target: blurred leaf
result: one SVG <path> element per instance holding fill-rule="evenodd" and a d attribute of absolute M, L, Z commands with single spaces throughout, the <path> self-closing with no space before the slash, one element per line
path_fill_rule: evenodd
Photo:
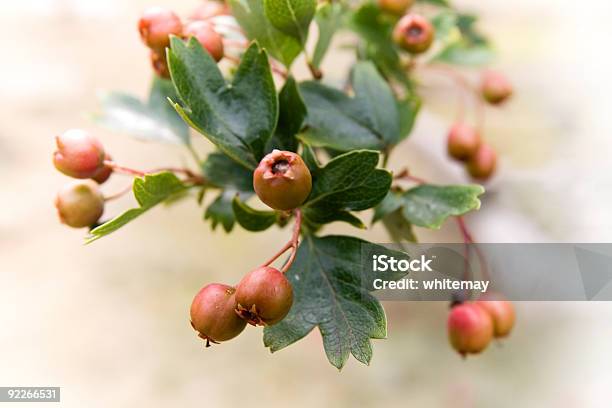
<path fill-rule="evenodd" d="M 264 328 L 264 344 L 273 352 L 280 350 L 303 338 L 314 328 L 318 326 L 322 336 L 324 348 L 328 359 L 332 365 L 340 369 L 344 366 L 350 354 L 363 364 L 369 364 L 372 357 L 372 347 L 370 339 L 381 339 L 386 337 L 386 318 L 383 309 L 378 300 L 373 297 L 362 284 L 362 273 L 358 265 L 363 265 L 361 249 L 364 244 L 370 244 L 377 254 L 388 254 L 398 256 L 398 254 L 385 248 L 355 238 L 343 236 L 330 236 L 319 238 L 308 235 L 300 246 L 294 263 L 286 274 L 293 287 L 294 301 L 289 314 L 281 322 Z M 397 274 L 392 279 L 399 279 L 401 275 Z"/>
<path fill-rule="evenodd" d="M 134 195 L 140 207 L 131 209 L 92 230 L 86 240 L 86 243 L 90 243 L 111 233 L 117 230 L 155 206 L 176 194 L 183 192 L 187 187 L 172 173 L 165 172 L 134 178 L 133 189 Z"/>
<path fill-rule="evenodd" d="M 103 95 L 100 100 L 101 106 L 100 112 L 96 113 L 93 118 L 98 124 L 112 131 L 124 133 L 144 140 L 185 144 L 190 144 L 189 128 L 168 102 L 168 98 L 178 99 L 171 81 L 156 77 L 153 81 L 148 102 L 144 103 L 137 98 L 127 94 L 116 92 Z"/>
<path fill-rule="evenodd" d="M 344 6 L 340 3 L 325 3 L 316 9 L 315 20 L 318 27 L 319 34 L 312 59 L 312 63 L 315 68 L 320 68 L 322 62 L 328 50 L 335 32 L 339 29 L 342 23 L 342 19 L 344 12 Z"/>
<path fill-rule="evenodd" d="M 455 22 L 459 35 L 446 37 L 447 44 L 437 56 L 433 60 L 452 64 L 473 66 L 476 65 L 483 65 L 489 63 L 495 55 L 489 42 L 476 28 L 477 17 L 469 14 L 461 14 L 459 13 L 455 15 Z"/>
<path fill-rule="evenodd" d="M 223 188 L 232 189 L 242 193 L 253 193 L 252 172 L 241 166 L 224 154 L 220 152 L 214 152 L 209 155 L 202 165 L 202 172 L 208 183 L 219 188 Z"/>
<path fill-rule="evenodd" d="M 187 123 L 210 140 L 223 152 L 247 168 L 254 169 L 264 153 L 264 149 L 276 126 L 278 115 L 278 105 L 277 96 L 266 53 L 255 43 L 250 46 L 242 57 L 241 62 L 231 83 L 227 84 L 216 63 L 195 38 L 191 38 L 187 44 L 181 39 L 173 37 L 171 41 L 172 49 L 167 53 L 172 79 L 182 102 L 174 103 L 175 108 Z"/>
<path fill-rule="evenodd" d="M 405 217 L 401 210 L 397 210 L 386 215 L 381 219 L 393 242 L 398 243 L 405 241 L 416 243 L 417 242 L 417 238 L 413 230 L 412 225 Z"/>
<path fill-rule="evenodd" d="M 265 14 L 271 24 L 280 31 L 298 40 L 302 45 L 305 44 L 308 34 L 308 29 L 316 10 L 316 0 L 263 0 Z"/>
<path fill-rule="evenodd" d="M 448 0 L 417 0 L 417 2 L 424 3 L 426 3 L 442 7 L 451 7 L 451 6 Z"/>
<path fill-rule="evenodd" d="M 460 216 L 472 210 L 476 210 L 480 208 L 480 201 L 477 197 L 484 193 L 484 187 L 476 185 L 436 186 L 424 184 L 409 190 L 402 195 L 403 203 L 402 211 L 405 218 L 415 225 L 432 229 L 439 229 L 445 220 L 451 216 Z"/>
<path fill-rule="evenodd" d="M 296 57 L 300 54 L 302 47 L 299 41 L 294 38 L 283 33 L 270 24 L 264 13 L 264 5 L 262 0 L 229 0 L 233 15 L 245 32 L 249 39 L 255 40 L 272 56 L 289 68 Z"/>
<path fill-rule="evenodd" d="M 237 195 L 237 191 L 229 189 L 221 192 L 213 202 L 208 207 L 204 215 L 204 220 L 211 220 L 212 229 L 215 230 L 218 224 L 221 224 L 224 230 L 228 233 L 232 231 L 235 222 L 235 218 L 232 205 L 233 198 Z"/>
<path fill-rule="evenodd" d="M 265 230 L 272 226 L 277 220 L 277 213 L 274 211 L 262 211 L 253 209 L 243 202 L 242 202 L 238 196 L 235 196 L 232 203 L 234 214 L 237 222 L 246 230 L 256 232 Z"/>
<path fill-rule="evenodd" d="M 399 133 L 401 136 L 398 142 L 408 137 L 412 132 L 418 114 L 421 106 L 421 99 L 415 95 L 408 95 L 405 99 L 398 101 L 397 100 L 400 124 L 399 125 L 400 131 Z"/>

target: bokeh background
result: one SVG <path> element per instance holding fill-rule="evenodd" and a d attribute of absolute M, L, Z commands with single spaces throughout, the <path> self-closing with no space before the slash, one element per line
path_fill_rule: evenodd
<path fill-rule="evenodd" d="M 95 127 L 87 116 L 97 108 L 96 95 L 100 90 L 122 90 L 145 96 L 151 74 L 145 48 L 140 44 L 135 25 L 140 12 L 151 4 L 166 5 L 185 15 L 200 0 L 3 0 L 0 9 L 0 35 L 3 39 L 0 79 L 0 386 L 62 386 L 62 407 L 326 406 L 541 407 L 608 407 L 612 405 L 612 305 L 607 303 L 518 303 L 518 325 L 508 341 L 464 362 L 446 345 L 446 303 L 388 303 L 389 339 L 374 342 L 375 354 L 370 368 L 351 360 L 340 373 L 327 363 L 317 331 L 299 343 L 272 355 L 262 345 L 261 330 L 251 328 L 235 340 L 206 351 L 188 324 L 188 308 L 195 292 L 208 281 L 234 282 L 286 238 L 287 231 L 272 230 L 258 235 L 236 229 L 233 235 L 211 230 L 193 201 L 156 209 L 111 237 L 83 247 L 83 233 L 59 225 L 51 200 L 65 179 L 51 168 L 52 136 L 70 127 L 94 129 L 116 160 L 136 168 L 189 163 L 189 156 L 179 147 L 142 143 Z M 478 240 L 489 242 L 606 242 L 612 238 L 611 183 L 612 118 L 608 96 L 612 94 L 612 60 L 609 56 L 611 3 L 600 0 L 529 0 L 501 1 L 455 0 L 456 6 L 482 15 L 481 27 L 495 42 L 499 54 L 495 67 L 507 73 L 516 86 L 516 98 L 503 109 L 487 111 L 486 138 L 499 150 L 502 160 L 499 175 L 489 186 L 481 211 L 467 218 Z M 409 165 L 417 174 L 439 182 L 465 182 L 462 169 L 445 159 L 444 140 L 456 95 L 435 78 L 422 78 L 428 103 L 409 142 L 392 159 L 391 168 Z M 339 51 L 326 60 L 327 74 L 341 76 L 350 58 Z M 422 240 L 459 240 L 452 222 L 438 234 L 418 230 Z M 129 180 L 116 175 L 105 188 L 109 193 L 123 188 Z M 374 241 L 387 241 L 383 230 L 375 228 L 360 234 Z M 110 204 L 108 214 L 116 213 L 130 205 L 130 199 Z M 199 137 L 196 146 L 202 152 L 210 151 L 210 145 Z M 334 226 L 328 231 L 355 233 L 348 227 Z"/>

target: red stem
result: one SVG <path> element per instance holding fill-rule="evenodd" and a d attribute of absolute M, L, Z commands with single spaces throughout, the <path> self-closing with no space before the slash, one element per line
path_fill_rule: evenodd
<path fill-rule="evenodd" d="M 132 185 L 130 184 L 123 189 L 116 193 L 109 196 L 105 196 L 104 199 L 106 201 L 111 201 L 120 198 L 132 190 Z"/>
<path fill-rule="evenodd" d="M 296 219 L 295 220 L 294 229 L 291 238 L 275 255 L 261 266 L 268 266 L 278 259 L 282 255 L 288 250 L 293 249 L 287 261 L 281 270 L 282 273 L 286 273 L 293 263 L 295 259 L 297 252 L 299 244 L 299 237 L 301 229 L 302 219 L 302 213 L 300 209 L 296 209 L 295 212 Z"/>

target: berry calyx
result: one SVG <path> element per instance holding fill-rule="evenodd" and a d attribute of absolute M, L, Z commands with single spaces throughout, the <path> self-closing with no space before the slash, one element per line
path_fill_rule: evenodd
<path fill-rule="evenodd" d="M 480 298 L 476 303 L 476 304 L 488 313 L 492 319 L 494 328 L 494 338 L 500 338 L 508 336 L 512 330 L 515 322 L 515 312 L 512 303 L 495 295 L 487 295 Z"/>
<path fill-rule="evenodd" d="M 432 25 L 427 19 L 420 15 L 414 14 L 407 14 L 400 19 L 396 25 L 393 32 L 393 39 L 400 47 L 412 54 L 419 54 L 428 50 L 433 42 L 434 38 L 434 29 Z"/>
<path fill-rule="evenodd" d="M 97 183 L 92 180 L 74 180 L 60 189 L 55 200 L 55 205 L 61 222 L 73 228 L 81 228 L 93 226 L 99 220 L 103 213 L 104 209 L 104 198 Z"/>
<path fill-rule="evenodd" d="M 53 162 L 56 168 L 63 173 L 71 177 L 83 179 L 94 177 L 103 167 L 104 157 L 105 153 L 102 144 L 94 137 L 84 130 L 76 129 L 66 131 L 61 135 L 56 137 L 56 143 L 57 149 L 54 153 L 53 158 Z"/>
<path fill-rule="evenodd" d="M 452 157 L 458 160 L 463 161 L 468 159 L 475 154 L 481 141 L 478 132 L 470 126 L 462 123 L 455 123 L 452 127 L 448 135 L 447 144 L 448 154 Z"/>
<path fill-rule="evenodd" d="M 381 9 L 386 12 L 392 14 L 400 16 L 404 14 L 414 3 L 414 0 L 378 0 L 378 4 Z"/>
<path fill-rule="evenodd" d="M 263 158 L 254 172 L 253 177 L 253 184 L 255 192 L 262 201 L 273 209 L 282 210 L 290 210 L 298 207 L 307 199 L 312 189 L 312 180 L 310 172 L 303 160 L 298 154 L 287 151 L 275 150 Z"/>
<path fill-rule="evenodd" d="M 495 105 L 501 104 L 511 97 L 513 92 L 512 85 L 505 76 L 500 73 L 492 71 L 487 71 L 483 73 L 481 80 L 481 92 L 484 99 L 489 103 Z"/>
<path fill-rule="evenodd" d="M 210 23 L 203 21 L 193 21 L 186 26 L 184 32 L 184 36 L 188 38 L 192 36 L 196 38 L 198 41 L 208 52 L 216 62 L 220 61 L 224 55 L 224 49 L 222 37 L 215 31 Z"/>
<path fill-rule="evenodd" d="M 490 342 L 493 336 L 493 323 L 491 318 L 488 313 L 478 306 L 472 303 L 463 303 L 452 308 L 449 315 L 447 324 L 449 340 L 453 348 L 463 356 L 470 354 L 477 354 L 484 350 Z"/>
<path fill-rule="evenodd" d="M 487 180 L 492 176 L 496 168 L 497 155 L 494 149 L 490 146 L 482 142 L 475 153 L 471 156 L 467 162 L 467 168 L 468 172 L 473 178 L 481 180 Z"/>
<path fill-rule="evenodd" d="M 99 184 L 103 184 L 105 182 L 109 179 L 113 172 L 113 168 L 105 165 L 103 165 L 103 167 L 91 178 Z M 105 153 L 104 161 L 112 161 L 112 157 L 110 155 L 106 154 Z"/>
<path fill-rule="evenodd" d="M 170 35 L 180 36 L 184 27 L 179 17 L 173 11 L 160 7 L 152 7 L 144 11 L 138 23 L 138 29 L 142 40 L 145 45 L 154 50 L 161 53 L 170 43 Z"/>
<path fill-rule="evenodd" d="M 190 17 L 191 20 L 207 20 L 211 18 L 223 15 L 230 15 L 230 10 L 228 5 L 223 2 L 215 1 L 207 1 L 204 3 L 197 7 L 192 13 Z"/>
<path fill-rule="evenodd" d="M 252 325 L 272 325 L 280 321 L 288 314 L 293 302 L 293 293 L 292 286 L 283 273 L 272 267 L 266 266 L 262 266 L 244 276 L 236 288 L 236 313 Z"/>
<path fill-rule="evenodd" d="M 151 50 L 150 55 L 150 60 L 152 68 L 156 75 L 162 78 L 166 79 L 170 79 L 170 73 L 168 65 L 165 51 L 161 51 Z"/>
<path fill-rule="evenodd" d="M 228 285 L 213 283 L 204 287 L 198 292 L 194 298 L 190 308 L 191 326 L 198 332 L 198 336 L 206 341 L 206 347 L 210 346 L 210 343 L 217 343 L 229 340 L 237 336 L 243 331 L 246 326 L 246 322 L 235 314 L 235 288 Z"/>

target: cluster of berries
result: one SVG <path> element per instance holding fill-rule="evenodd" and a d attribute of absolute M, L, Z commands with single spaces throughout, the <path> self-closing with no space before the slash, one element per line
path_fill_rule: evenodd
<path fill-rule="evenodd" d="M 453 158 L 457 160 L 465 163 L 467 171 L 474 179 L 485 180 L 491 177 L 495 171 L 497 159 L 497 155 L 494 149 L 489 145 L 481 140 L 481 136 L 477 130 L 471 126 L 461 122 L 454 124 L 448 134 L 447 143 L 448 154 Z M 496 72 L 488 71 L 483 74 L 481 82 L 480 91 L 482 98 L 489 103 L 494 105 L 498 105 L 506 101 L 512 94 L 512 86 L 504 76 Z"/>
<path fill-rule="evenodd" d="M 216 62 L 220 61 L 224 55 L 224 46 L 222 36 L 216 32 L 210 19 L 217 16 L 229 14 L 229 9 L 225 3 L 213 1 L 207 1 L 193 12 L 186 24 L 182 22 L 178 15 L 172 11 L 161 7 L 153 7 L 146 10 L 142 15 L 138 23 L 138 27 L 142 41 L 150 50 L 150 60 L 155 73 L 162 78 L 169 78 L 169 73 L 166 54 L 166 49 L 170 44 L 170 35 L 184 38 L 195 37 L 208 52 Z"/>
<path fill-rule="evenodd" d="M 463 356 L 470 354 L 477 354 L 485 350 L 493 338 L 501 339 L 509 335 L 514 325 L 515 319 L 515 312 L 512 303 L 495 294 L 490 294 L 483 297 L 474 302 L 464 302 L 453 306 L 448 316 L 448 333 L 450 342 L 453 348 Z"/>
<path fill-rule="evenodd" d="M 105 153 L 102 145 L 99 140 L 82 130 L 74 129 L 67 131 L 61 135 L 56 137 L 57 150 L 53 153 L 53 162 L 57 170 L 64 174 L 76 179 L 62 187 L 56 196 L 55 203 L 61 222 L 71 227 L 78 228 L 90 227 L 96 223 L 103 214 L 105 200 L 100 188 L 100 184 L 104 183 L 111 175 L 113 171 L 111 157 Z"/>
<path fill-rule="evenodd" d="M 234 338 L 243 331 L 247 323 L 254 325 L 273 325 L 282 320 L 288 313 L 293 303 L 293 288 L 282 271 L 268 265 L 289 248 L 296 252 L 299 228 L 295 229 L 294 240 L 265 265 L 254 270 L 243 277 L 236 287 L 215 283 L 203 287 L 194 298 L 190 309 L 192 327 L 198 332 L 199 337 L 206 341 L 207 346 Z M 312 188 L 312 180 L 310 172 L 301 157 L 293 152 L 275 150 L 261 160 L 253 175 L 254 190 L 262 201 L 273 209 L 290 212 L 300 206 L 308 197 Z M 292 261 L 293 255 L 283 269 L 284 272 Z"/>

